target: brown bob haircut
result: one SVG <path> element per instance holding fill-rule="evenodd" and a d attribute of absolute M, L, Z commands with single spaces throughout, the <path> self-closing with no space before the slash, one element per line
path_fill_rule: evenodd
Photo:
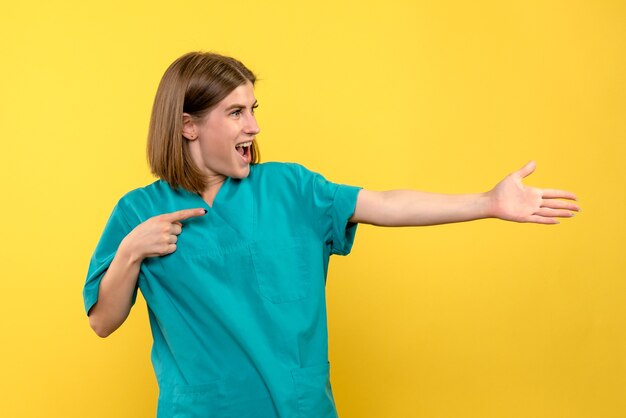
<path fill-rule="evenodd" d="M 202 118 L 217 104 L 236 88 L 248 82 L 255 84 L 256 76 L 239 61 L 233 58 L 209 52 L 190 52 L 175 60 L 165 72 L 158 87 L 153 106 L 150 122 L 147 145 L 147 158 L 152 174 L 168 182 L 175 189 L 181 187 L 191 192 L 201 194 L 205 189 L 207 180 L 193 161 L 189 152 L 187 141 L 183 136 L 183 113 L 188 113 L 194 118 Z M 258 146 L 254 140 L 251 150 L 251 164 L 257 164 L 260 160 Z"/>

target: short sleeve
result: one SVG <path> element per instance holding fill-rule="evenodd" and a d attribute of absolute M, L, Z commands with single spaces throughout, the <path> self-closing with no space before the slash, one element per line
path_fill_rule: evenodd
<path fill-rule="evenodd" d="M 110 265 L 116 253 L 121 242 L 132 229 L 122 210 L 123 202 L 121 199 L 114 208 L 106 224 L 103 232 L 95 249 L 90 261 L 87 274 L 86 282 L 83 289 L 83 296 L 86 314 L 96 304 L 98 297 L 99 285 L 106 271 Z M 133 293 L 132 302 L 134 305 L 137 295 L 137 287 Z"/>
<path fill-rule="evenodd" d="M 349 222 L 350 217 L 354 214 L 358 194 L 362 187 L 334 183 L 327 180 L 320 174 L 311 171 L 302 166 L 298 165 L 305 192 L 305 199 L 310 200 L 319 232 L 326 238 L 326 243 L 330 245 L 331 254 L 346 255 L 350 253 L 354 240 L 358 224 Z"/>

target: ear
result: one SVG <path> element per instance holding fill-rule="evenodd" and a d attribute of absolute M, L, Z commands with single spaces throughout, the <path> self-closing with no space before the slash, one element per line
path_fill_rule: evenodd
<path fill-rule="evenodd" d="M 194 122 L 193 118 L 187 113 L 183 113 L 183 127 L 182 134 L 186 139 L 191 141 L 196 140 L 198 136 L 196 124 Z"/>

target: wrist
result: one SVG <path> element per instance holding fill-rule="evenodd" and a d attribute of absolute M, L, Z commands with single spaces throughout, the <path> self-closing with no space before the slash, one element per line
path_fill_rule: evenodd
<path fill-rule="evenodd" d="M 118 254 L 127 260 L 131 264 L 140 264 L 145 258 L 145 256 L 139 252 L 133 244 L 132 240 L 127 237 L 122 240 L 119 246 L 118 250 Z"/>
<path fill-rule="evenodd" d="M 481 203 L 480 204 L 481 212 L 483 218 L 497 218 L 496 201 L 493 195 L 492 190 L 481 194 L 479 199 Z"/>

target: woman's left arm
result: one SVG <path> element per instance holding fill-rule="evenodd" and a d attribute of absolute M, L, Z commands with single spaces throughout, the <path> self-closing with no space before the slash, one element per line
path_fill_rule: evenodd
<path fill-rule="evenodd" d="M 558 224 L 557 218 L 568 218 L 574 216 L 575 212 L 581 210 L 575 202 L 576 197 L 573 193 L 561 190 L 529 187 L 522 184 L 522 180 L 535 170 L 536 165 L 532 160 L 522 168 L 506 177 L 489 192 L 477 194 L 439 194 L 408 190 L 394 190 L 378 192 L 363 189 L 359 193 L 354 214 L 349 221 L 355 223 L 364 223 L 381 226 L 423 226 L 468 221 L 485 218 L 497 218 L 510 221 L 546 224 Z"/>

